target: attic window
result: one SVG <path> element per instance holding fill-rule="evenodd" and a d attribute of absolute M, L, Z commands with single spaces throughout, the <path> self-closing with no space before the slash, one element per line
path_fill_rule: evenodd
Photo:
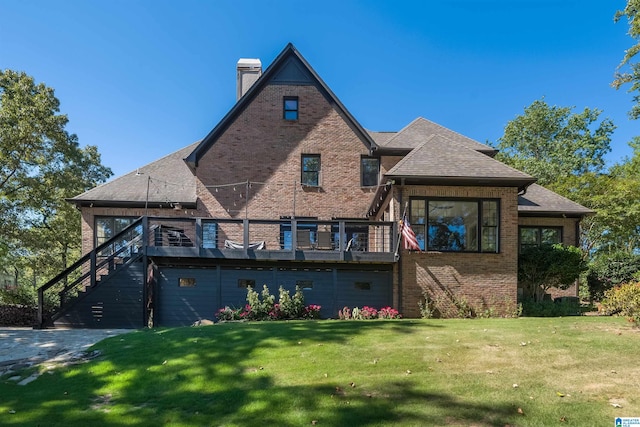
<path fill-rule="evenodd" d="M 294 121 L 298 120 L 298 97 L 284 97 L 284 104 L 283 117 L 285 120 L 289 120 Z"/>

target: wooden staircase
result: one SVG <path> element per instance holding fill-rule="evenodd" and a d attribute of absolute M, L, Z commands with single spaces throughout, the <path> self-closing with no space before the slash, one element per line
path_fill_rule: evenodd
<path fill-rule="evenodd" d="M 107 241 L 92 250 L 47 283 L 38 289 L 38 320 L 34 328 L 44 328 L 59 325 L 74 327 L 142 327 L 145 323 L 144 299 L 146 292 L 146 278 L 148 230 L 146 217 L 141 217 Z"/>

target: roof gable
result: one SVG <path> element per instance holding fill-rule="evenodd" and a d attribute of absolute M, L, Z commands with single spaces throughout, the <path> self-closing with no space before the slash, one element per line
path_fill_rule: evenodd
<path fill-rule="evenodd" d="M 216 126 L 184 160 L 193 169 L 197 166 L 199 161 L 208 150 L 220 137 L 233 122 L 247 107 L 267 84 L 316 85 L 325 98 L 338 112 L 348 125 L 358 136 L 370 151 L 377 149 L 377 145 L 372 138 L 356 120 L 292 44 L 290 42 L 269 66 L 262 75 Z"/>

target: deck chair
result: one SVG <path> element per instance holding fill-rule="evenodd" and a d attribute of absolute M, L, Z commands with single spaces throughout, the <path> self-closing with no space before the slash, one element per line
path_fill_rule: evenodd
<path fill-rule="evenodd" d="M 317 234 L 317 249 L 322 250 L 332 250 L 333 246 L 331 240 L 331 234 L 333 234 L 329 231 L 318 231 Z"/>
<path fill-rule="evenodd" d="M 304 229 L 298 229 L 297 231 L 296 229 L 297 244 L 297 248 L 300 249 L 311 249 L 312 247 L 311 245 L 310 230 Z"/>

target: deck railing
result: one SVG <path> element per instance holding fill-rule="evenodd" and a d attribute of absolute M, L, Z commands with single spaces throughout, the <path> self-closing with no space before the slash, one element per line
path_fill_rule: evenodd
<path fill-rule="evenodd" d="M 251 219 L 165 218 L 149 217 L 149 226 L 155 227 L 154 233 L 150 233 L 148 245 L 152 247 L 177 247 L 201 249 L 259 251 L 325 251 L 348 252 L 393 253 L 397 239 L 395 223 L 358 220 L 340 220 L 324 221 L 309 219 L 291 219 L 271 220 Z"/>

